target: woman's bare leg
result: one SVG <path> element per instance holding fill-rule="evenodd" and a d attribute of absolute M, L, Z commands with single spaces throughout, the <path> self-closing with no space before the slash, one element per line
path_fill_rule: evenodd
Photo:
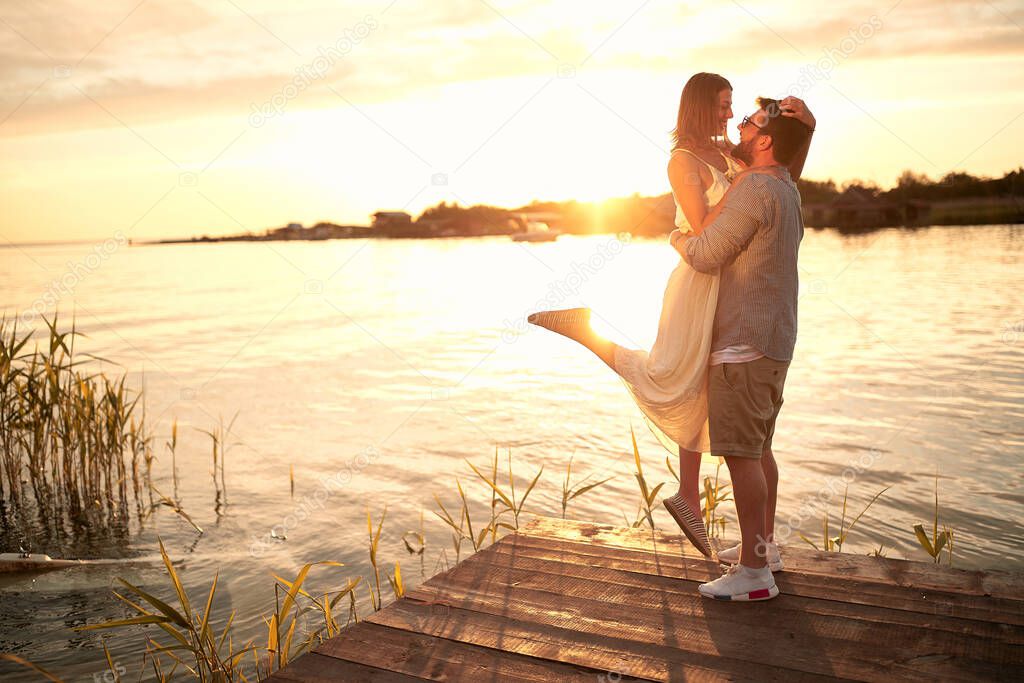
<path fill-rule="evenodd" d="M 700 514 L 702 509 L 700 504 L 699 485 L 699 478 L 701 459 L 701 453 L 687 450 L 680 447 L 679 452 L 680 480 L 678 494 L 685 500 L 692 510 Z"/>
<path fill-rule="evenodd" d="M 614 350 L 617 345 L 615 343 L 601 337 L 594 332 L 592 337 L 581 343 L 588 348 L 604 362 L 610 369 L 615 370 L 614 359 Z"/>
<path fill-rule="evenodd" d="M 598 335 L 590 326 L 590 308 L 575 308 L 550 311 L 544 311 L 532 314 L 528 318 L 528 322 L 545 328 L 574 340 L 590 350 L 614 371 L 614 353 L 616 344 Z"/>

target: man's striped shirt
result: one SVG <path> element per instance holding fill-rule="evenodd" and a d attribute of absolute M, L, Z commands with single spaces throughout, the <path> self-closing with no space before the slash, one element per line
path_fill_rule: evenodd
<path fill-rule="evenodd" d="M 712 352 L 740 344 L 749 344 L 774 360 L 791 361 L 796 340 L 798 283 L 797 257 L 804 230 L 799 192 L 787 169 L 781 169 L 783 179 L 756 172 L 740 180 L 724 199 L 725 204 L 718 218 L 698 235 L 685 241 L 684 259 L 699 272 L 711 272 L 720 269 L 720 287 L 713 329 Z"/>

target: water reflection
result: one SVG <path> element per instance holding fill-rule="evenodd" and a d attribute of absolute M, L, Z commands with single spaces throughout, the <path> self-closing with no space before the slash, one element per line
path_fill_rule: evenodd
<path fill-rule="evenodd" d="M 579 477 L 617 478 L 569 505 L 572 516 L 616 524 L 636 509 L 629 427 L 634 426 L 651 479 L 668 480 L 664 449 L 651 437 L 619 381 L 597 358 L 565 339 L 525 325 L 525 316 L 544 301 L 593 307 L 609 335 L 623 343 L 648 347 L 654 340 L 664 284 L 678 257 L 662 240 L 623 240 L 616 251 L 613 234 L 526 245 L 502 238 L 135 247 L 119 250 L 60 304 L 86 334 L 81 347 L 129 370 L 134 387 L 146 386 L 148 416 L 163 442 L 178 418 L 182 505 L 207 532 L 201 537 L 170 511 L 160 511 L 128 547 L 102 538 L 60 547 L 63 552 L 95 557 L 134 555 L 152 558 L 158 535 L 166 543 L 188 586 L 203 594 L 219 567 L 226 595 L 222 610 L 239 609 L 236 639 L 261 636 L 274 592 L 270 571 L 287 576 L 308 560 L 335 559 L 349 566 L 316 580 L 333 587 L 366 570 L 365 514 L 388 508 L 381 548 L 385 565 L 400 561 L 410 585 L 433 573 L 443 547 L 454 560 L 447 531 L 433 516 L 433 493 L 454 504 L 455 476 L 489 502 L 464 460 L 480 464 L 509 447 L 520 479 L 546 468 L 528 509 L 560 515 L 560 479 L 571 454 Z M 862 554 L 882 545 L 889 556 L 927 559 L 916 546 L 911 526 L 931 520 L 936 470 L 944 522 L 956 531 L 956 563 L 962 567 L 1022 568 L 1024 433 L 1024 315 L 1018 306 L 1024 227 L 993 226 L 880 231 L 854 235 L 808 230 L 801 249 L 800 333 L 774 442 L 782 476 L 778 522 L 817 539 L 825 509 L 836 525 L 846 481 L 854 513 L 882 488 L 891 487 L 859 522 L 846 547 Z M 92 675 L 101 657 L 98 634 L 71 635 L 66 625 L 118 614 L 108 590 L 119 575 L 159 591 L 164 584 L 158 563 L 4 579 L 0 586 L 6 619 L 0 631 L 3 647 L 70 674 Z M 9 314 L 28 306 L 89 244 L 4 249 L 0 267 L 0 298 Z M 228 504 L 217 517 L 209 430 L 239 412 L 227 461 Z M 425 509 L 427 550 L 423 559 L 409 557 L 400 540 L 405 530 L 418 528 Z M 113 641 L 117 661 L 136 663 L 137 642 Z M 303 504 L 328 480 L 343 479 L 320 505 Z M 259 554 L 251 548 L 274 528 L 287 528 L 287 541 L 270 540 Z M 158 487 L 169 490 L 169 455 L 160 451 Z M 369 448 L 380 454 L 362 467 L 352 462 Z M 296 476 L 295 498 L 290 495 L 289 466 Z"/>

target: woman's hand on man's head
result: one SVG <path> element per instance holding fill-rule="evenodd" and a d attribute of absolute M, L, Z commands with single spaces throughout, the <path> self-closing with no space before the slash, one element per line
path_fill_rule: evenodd
<path fill-rule="evenodd" d="M 780 101 L 781 116 L 785 116 L 795 118 L 803 123 L 813 130 L 816 126 L 816 120 L 814 116 L 808 108 L 803 100 L 794 96 L 788 96 Z"/>

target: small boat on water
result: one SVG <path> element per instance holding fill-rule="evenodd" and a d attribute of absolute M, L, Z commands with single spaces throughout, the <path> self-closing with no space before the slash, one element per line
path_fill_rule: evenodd
<path fill-rule="evenodd" d="M 541 242 L 554 241 L 562 232 L 554 230 L 546 223 L 536 220 L 531 220 L 524 216 L 520 216 L 518 220 L 514 222 L 520 227 L 520 231 L 512 233 L 511 237 L 513 241 L 522 242 Z"/>

